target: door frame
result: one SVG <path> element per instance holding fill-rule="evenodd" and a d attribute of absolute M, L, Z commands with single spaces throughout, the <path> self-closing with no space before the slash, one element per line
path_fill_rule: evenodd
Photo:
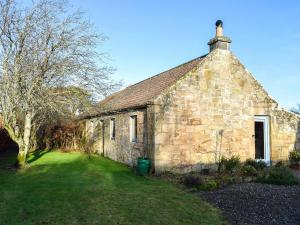
<path fill-rule="evenodd" d="M 268 165 L 270 165 L 270 123 L 269 116 L 265 116 L 259 115 L 254 117 L 254 123 L 257 122 L 263 122 L 264 132 L 264 159 L 255 159 L 259 161 L 261 161 L 260 160 L 265 162 Z M 255 147 L 254 145 L 254 150 L 256 151 Z"/>

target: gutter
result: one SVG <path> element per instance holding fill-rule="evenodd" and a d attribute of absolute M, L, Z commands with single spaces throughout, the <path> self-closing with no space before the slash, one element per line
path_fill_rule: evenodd
<path fill-rule="evenodd" d="M 98 117 L 103 116 L 113 115 L 121 113 L 128 112 L 135 110 L 142 109 L 146 109 L 149 104 L 150 106 L 150 102 L 147 102 L 147 103 L 140 105 L 133 106 L 119 109 L 111 110 L 102 111 L 102 112 L 92 115 L 85 116 L 79 119 L 80 120 L 85 120 L 94 118 Z"/>

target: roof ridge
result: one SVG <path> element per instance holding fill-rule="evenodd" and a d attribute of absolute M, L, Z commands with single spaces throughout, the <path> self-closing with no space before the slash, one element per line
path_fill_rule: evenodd
<path fill-rule="evenodd" d="M 185 65 L 197 60 L 201 59 L 207 56 L 209 54 L 204 54 L 206 55 L 203 55 L 199 57 L 193 59 L 179 65 L 166 70 L 157 74 L 147 78 L 131 85 L 130 85 L 123 89 L 124 90 L 131 87 L 139 84 L 147 80 L 149 80 L 162 74 L 170 71 Z"/>
<path fill-rule="evenodd" d="M 161 93 L 167 88 L 171 86 L 190 70 L 197 66 L 197 64 L 207 57 L 208 54 L 206 54 L 188 61 L 155 75 L 136 83 L 126 87 L 108 96 L 98 103 L 103 112 L 103 110 L 111 111 L 128 108 L 139 105 L 145 104 L 154 97 Z"/>

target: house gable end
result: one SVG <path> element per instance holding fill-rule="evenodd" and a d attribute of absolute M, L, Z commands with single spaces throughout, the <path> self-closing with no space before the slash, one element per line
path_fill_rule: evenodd
<path fill-rule="evenodd" d="M 159 96 L 154 100 L 155 114 L 154 119 L 155 129 L 154 133 L 155 153 L 155 167 L 157 171 L 169 170 L 182 171 L 198 170 L 208 165 L 215 165 L 220 156 L 226 156 L 239 155 L 242 161 L 248 158 L 254 158 L 254 143 L 253 139 L 254 125 L 254 119 L 255 115 L 271 115 L 278 106 L 277 102 L 271 98 L 259 83 L 251 74 L 230 51 L 217 49 L 212 52 L 192 70 L 187 73 L 173 85 L 167 89 Z"/>

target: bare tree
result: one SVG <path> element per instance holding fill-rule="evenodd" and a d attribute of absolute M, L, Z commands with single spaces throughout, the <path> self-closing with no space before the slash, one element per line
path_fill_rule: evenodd
<path fill-rule="evenodd" d="M 51 112 L 66 115 L 68 111 L 74 111 L 74 102 L 78 102 L 87 93 L 100 96 L 109 94 L 117 85 L 110 78 L 111 68 L 103 65 L 105 55 L 96 51 L 98 44 L 105 40 L 104 35 L 96 32 L 93 25 L 83 17 L 83 13 L 79 11 L 71 12 L 66 1 L 62 0 L 41 0 L 33 1 L 32 5 L 26 8 L 19 5 L 16 0 L 0 0 L 0 102 L 0 112 L 4 125 L 10 136 L 19 146 L 17 161 L 19 166 L 24 166 L 32 137 L 33 129 L 37 128 L 45 118 L 51 116 Z"/>

